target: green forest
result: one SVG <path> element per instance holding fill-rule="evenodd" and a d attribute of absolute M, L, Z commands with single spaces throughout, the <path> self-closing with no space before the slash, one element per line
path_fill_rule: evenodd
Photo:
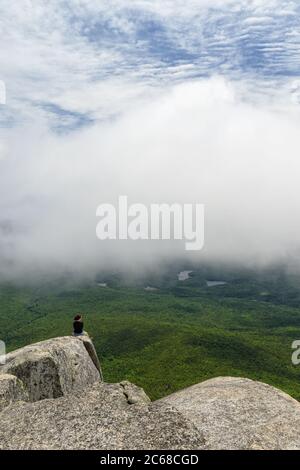
<path fill-rule="evenodd" d="M 96 279 L 79 282 L 65 278 L 24 285 L 3 282 L 0 288 L 0 339 L 4 340 L 9 351 L 31 343 L 58 336 L 71 335 L 73 315 L 83 313 L 86 332 L 92 337 L 101 361 L 105 382 L 116 382 L 127 379 L 143 387 L 151 399 L 156 399 L 188 386 L 216 376 L 240 376 L 262 381 L 275 386 L 300 399 L 300 367 L 291 364 L 292 342 L 300 338 L 300 283 L 297 276 L 287 274 L 280 268 L 259 272 L 246 270 L 207 268 L 193 268 L 188 279 L 180 282 L 177 277 L 178 265 L 160 274 L 151 274 L 138 280 L 129 280 L 118 274 L 101 274 Z"/>

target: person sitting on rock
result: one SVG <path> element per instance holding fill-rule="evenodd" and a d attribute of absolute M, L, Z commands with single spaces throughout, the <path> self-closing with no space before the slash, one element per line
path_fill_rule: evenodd
<path fill-rule="evenodd" d="M 84 330 L 83 329 L 83 323 L 82 316 L 78 314 L 74 317 L 73 326 L 73 335 L 76 336 L 81 336 L 86 334 Z"/>

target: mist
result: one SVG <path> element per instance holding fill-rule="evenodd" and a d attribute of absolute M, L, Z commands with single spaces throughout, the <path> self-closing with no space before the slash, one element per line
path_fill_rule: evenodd
<path fill-rule="evenodd" d="M 0 151 L 0 278 L 5 280 L 39 276 L 46 273 L 56 276 L 62 273 L 71 272 L 84 276 L 92 276 L 99 271 L 119 268 L 131 272 L 157 268 L 173 260 L 186 259 L 190 262 L 223 262 L 262 266 L 278 262 L 291 262 L 295 265 L 299 251 L 299 211 L 300 197 L 299 174 L 300 137 L 299 130 L 299 112 L 291 100 L 279 100 L 275 94 L 273 100 L 254 99 L 241 82 L 232 82 L 221 77 L 194 80 L 165 89 L 147 99 L 136 98 L 130 109 L 119 117 L 66 134 L 56 134 L 43 122 L 2 131 Z M 119 195 L 127 195 L 129 203 L 154 203 L 199 203 L 205 205 L 205 248 L 198 252 L 185 252 L 183 241 L 101 241 L 96 238 L 96 209 L 100 203 L 117 204 Z"/>

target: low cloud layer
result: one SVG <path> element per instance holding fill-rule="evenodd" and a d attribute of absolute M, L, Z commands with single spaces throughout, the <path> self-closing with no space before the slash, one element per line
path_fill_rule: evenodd
<path fill-rule="evenodd" d="M 48 126 L 35 124 L 6 130 L 1 139 L 0 154 L 0 268 L 1 278 L 15 278 L 43 272 L 59 273 L 68 270 L 83 274 L 92 274 L 102 269 L 119 267 L 133 269 L 158 265 L 163 261 L 187 257 L 194 260 L 218 260 L 263 265 L 273 262 L 296 258 L 299 251 L 300 207 L 299 165 L 300 145 L 299 129 L 300 119 L 299 109 L 289 94 L 279 94 L 267 100 L 252 96 L 245 83 L 229 81 L 219 76 L 208 79 L 198 79 L 164 89 L 149 98 L 135 98 L 130 109 L 118 118 L 91 126 L 68 135 L 59 135 L 49 130 Z M 186 254 L 182 242 L 101 242 L 96 237 L 96 208 L 102 202 L 117 203 L 118 195 L 127 195 L 130 203 L 202 203 L 206 205 L 205 233 L 205 249 L 199 253 Z"/>
<path fill-rule="evenodd" d="M 0 279 L 26 278 L 47 273 L 75 272 L 81 275 L 91 275 L 102 269 L 121 269 L 139 271 L 160 266 L 167 261 L 185 258 L 197 262 L 204 260 L 259 265 L 285 261 L 298 266 L 299 240 L 299 125 L 300 81 L 299 77 L 300 7 L 296 0 L 142 0 L 105 0 L 97 2 L 93 0 L 26 0 L 19 2 L 3 0 L 0 6 L 0 28 L 2 32 L 0 58 L 2 66 L 0 80 L 5 82 L 7 95 L 6 104 L 0 106 Z M 205 248 L 199 253 L 186 253 L 183 242 L 100 242 L 96 237 L 96 209 L 101 202 L 117 204 L 119 195 L 127 195 L 130 203 L 205 203 Z"/>

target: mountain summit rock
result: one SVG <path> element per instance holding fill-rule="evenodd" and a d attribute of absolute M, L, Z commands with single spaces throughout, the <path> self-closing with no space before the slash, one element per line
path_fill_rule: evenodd
<path fill-rule="evenodd" d="M 152 403 L 141 388 L 126 381 L 115 384 L 103 383 L 100 363 L 90 338 L 59 337 L 31 345 L 8 354 L 6 364 L 0 367 L 0 449 L 96 449 L 100 450 L 131 449 L 300 449 L 300 437 L 297 432 L 300 426 L 300 403 L 274 387 L 244 378 L 219 377 L 192 386 Z"/>

